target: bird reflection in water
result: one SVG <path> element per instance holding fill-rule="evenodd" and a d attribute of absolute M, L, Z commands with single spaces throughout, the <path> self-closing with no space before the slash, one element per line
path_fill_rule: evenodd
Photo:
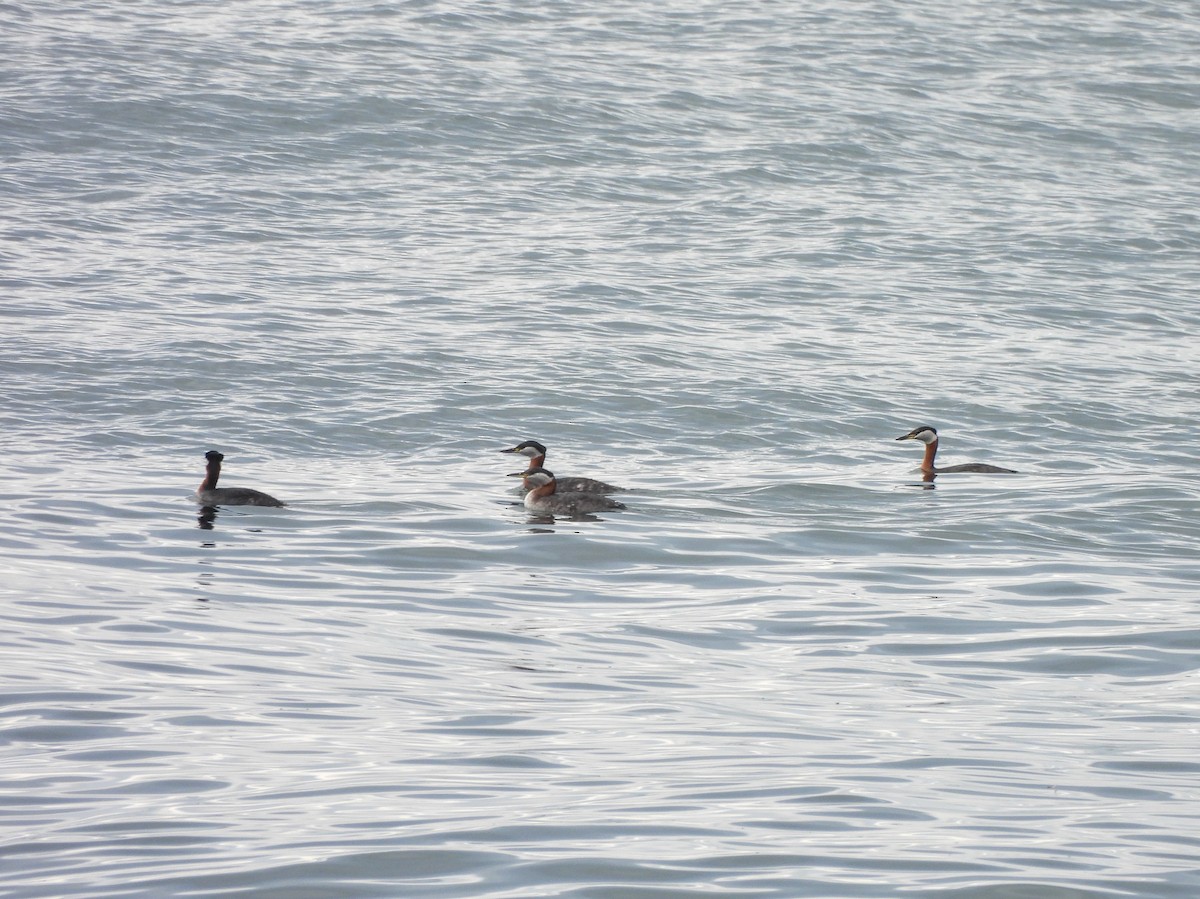
<path fill-rule="evenodd" d="M 936 471 L 922 471 L 922 482 L 910 485 L 926 490 L 932 490 L 936 488 L 934 482 L 937 476 Z"/>

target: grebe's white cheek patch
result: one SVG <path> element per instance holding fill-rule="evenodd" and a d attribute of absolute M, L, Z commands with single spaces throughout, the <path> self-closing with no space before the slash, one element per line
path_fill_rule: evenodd
<path fill-rule="evenodd" d="M 919 432 L 915 435 L 915 439 L 920 441 L 927 446 L 937 440 L 937 434 L 931 430 L 927 429 Z"/>

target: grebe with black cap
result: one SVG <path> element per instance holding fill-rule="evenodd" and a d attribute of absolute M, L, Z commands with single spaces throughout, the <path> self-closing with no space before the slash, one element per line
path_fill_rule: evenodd
<path fill-rule="evenodd" d="M 283 507 L 285 503 L 261 491 L 248 488 L 218 488 L 217 484 L 221 473 L 221 465 L 225 455 L 217 451 L 211 450 L 204 455 L 207 461 L 206 474 L 195 495 L 198 502 L 205 506 L 232 505 L 249 505 L 273 507 Z"/>
<path fill-rule="evenodd" d="M 592 478 L 568 476 L 556 479 L 560 492 L 607 494 L 605 493 L 623 492 L 625 488 L 618 487 Z M 511 448 L 502 450 L 502 453 L 523 455 L 529 458 L 529 470 L 540 468 L 544 465 L 547 449 L 541 442 L 527 440 Z"/>
<path fill-rule="evenodd" d="M 599 493 L 557 491 L 558 483 L 552 472 L 540 467 L 536 467 L 525 471 L 509 473 L 508 477 L 521 477 L 528 488 L 524 501 L 525 507 L 531 511 L 573 517 L 594 512 L 626 509 L 625 505 Z"/>
<path fill-rule="evenodd" d="M 984 463 L 968 463 L 936 468 L 934 462 L 938 447 L 938 435 L 936 429 L 930 426 L 919 426 L 903 436 L 896 438 L 897 441 L 910 440 L 918 440 L 925 445 L 925 452 L 920 468 L 927 475 L 951 473 L 1018 473 L 1013 470 Z"/>

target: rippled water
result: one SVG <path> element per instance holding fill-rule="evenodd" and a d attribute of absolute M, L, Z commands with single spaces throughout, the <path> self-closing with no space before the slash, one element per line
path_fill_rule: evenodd
<path fill-rule="evenodd" d="M 7 896 L 701 897 L 1192 898 L 1200 891 L 1198 400 L 1200 396 L 1200 14 L 1187 5 L 1152 2 L 702 4 L 178 2 L 105 7 L 29 2 L 0 6 L 0 372 L 6 385 L 0 555 L 0 887 Z M 530 518 L 505 474 L 519 466 L 496 451 L 530 437 L 549 444 L 548 467 L 622 483 L 628 510 L 581 521 Z M 191 497 L 210 447 L 227 454 L 224 483 L 264 488 L 290 505 L 199 513 Z M 941 462 L 986 461 L 1019 469 L 1018 475 L 919 477 L 920 446 L 893 439 L 923 422 L 942 431 Z"/>

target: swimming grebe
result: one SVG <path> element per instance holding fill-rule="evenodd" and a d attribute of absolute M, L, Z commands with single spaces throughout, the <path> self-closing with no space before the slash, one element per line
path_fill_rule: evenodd
<path fill-rule="evenodd" d="M 938 437 L 936 429 L 930 426 L 919 426 L 908 433 L 895 439 L 899 441 L 914 439 L 921 441 L 925 446 L 925 451 L 921 466 L 921 470 L 927 475 L 949 473 L 1018 473 L 1013 470 L 983 463 L 967 463 L 944 467 L 935 467 L 934 462 L 938 447 Z"/>
<path fill-rule="evenodd" d="M 559 491 L 562 492 L 603 494 L 624 491 L 624 489 L 592 478 L 563 476 L 557 480 Z M 542 467 L 545 461 L 546 447 L 537 441 L 527 440 L 511 448 L 500 451 L 504 453 L 525 455 L 530 459 L 529 466 L 530 470 Z"/>
<path fill-rule="evenodd" d="M 523 477 L 529 490 L 524 499 L 524 505 L 531 511 L 574 517 L 593 512 L 626 509 L 625 505 L 598 493 L 556 491 L 558 483 L 552 472 L 537 466 L 526 471 L 510 473 L 508 477 Z"/>
<path fill-rule="evenodd" d="M 263 492 L 247 488 L 220 488 L 216 486 L 221 473 L 221 464 L 224 458 L 223 454 L 212 449 L 204 455 L 207 461 L 206 476 L 196 492 L 196 500 L 204 506 L 233 505 L 247 505 L 279 507 L 286 504 Z"/>

